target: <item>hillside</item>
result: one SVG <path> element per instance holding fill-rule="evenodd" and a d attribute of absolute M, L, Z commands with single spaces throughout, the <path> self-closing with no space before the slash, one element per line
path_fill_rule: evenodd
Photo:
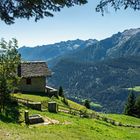
<path fill-rule="evenodd" d="M 116 113 L 115 112 L 121 113 L 123 110 L 125 102 L 129 92 L 127 89 L 128 88 L 132 86 L 135 86 L 140 84 L 140 57 L 127 57 L 123 58 L 122 56 L 122 58 L 107 60 L 102 61 L 97 63 L 84 63 L 76 62 L 75 60 L 71 59 L 65 59 L 60 62 L 52 69 L 54 73 L 52 77 L 49 79 L 49 83 L 56 87 L 62 85 L 63 87 L 66 91 L 66 95 L 74 100 L 78 102 L 82 99 L 89 99 L 93 102 L 95 103 L 99 103 L 102 107 L 101 111 Z"/>
<path fill-rule="evenodd" d="M 24 139 L 37 140 L 39 139 L 44 140 L 62 140 L 67 138 L 67 140 L 102 140 L 100 139 L 107 140 L 135 140 L 139 140 L 140 135 L 139 130 L 140 128 L 127 127 L 121 126 L 116 126 L 109 123 L 107 123 L 102 120 L 85 118 L 81 118 L 78 116 L 60 112 L 56 113 L 50 113 L 47 111 L 39 111 L 30 109 L 24 106 L 20 104 L 19 107 L 21 115 L 19 124 L 12 122 L 7 118 L 0 115 L 0 139 L 3 140 L 26 140 Z M 49 124 L 25 125 L 24 121 L 24 117 L 23 115 L 25 110 L 29 109 L 27 110 L 29 110 L 30 115 L 35 114 L 40 114 L 45 120 L 45 118 L 49 118 L 59 123 L 57 124 Z M 140 123 L 140 119 L 123 115 L 109 114 L 101 114 L 120 122 L 124 124 L 139 125 Z M 48 99 L 48 97 L 39 95 L 23 94 L 16 94 L 18 95 L 13 95 L 16 96 L 26 99 L 31 99 L 37 101 L 49 100 Z"/>

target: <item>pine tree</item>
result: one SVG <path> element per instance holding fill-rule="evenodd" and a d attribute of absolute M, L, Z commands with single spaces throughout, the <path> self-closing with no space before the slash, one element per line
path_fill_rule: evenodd
<path fill-rule="evenodd" d="M 64 92 L 62 86 L 61 87 L 60 85 L 59 90 L 58 92 L 59 96 L 64 97 Z"/>
<path fill-rule="evenodd" d="M 90 109 L 90 104 L 89 100 L 86 99 L 84 105 L 87 109 Z"/>
<path fill-rule="evenodd" d="M 132 116 L 134 116 L 135 112 L 135 106 L 136 98 L 133 92 L 133 90 L 132 90 L 129 95 L 125 106 L 124 114 Z"/>
<path fill-rule="evenodd" d="M 137 117 L 140 117 L 140 94 L 136 99 L 135 107 L 136 111 L 137 112 L 135 112 Z"/>

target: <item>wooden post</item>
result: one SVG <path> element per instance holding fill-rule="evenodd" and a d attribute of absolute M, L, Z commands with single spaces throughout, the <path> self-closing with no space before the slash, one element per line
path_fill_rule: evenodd
<path fill-rule="evenodd" d="M 69 113 L 71 114 L 72 110 L 71 112 L 71 108 L 68 109 L 70 109 Z"/>
<path fill-rule="evenodd" d="M 29 124 L 29 114 L 28 110 L 25 110 L 24 115 L 26 125 L 27 124 Z"/>
<path fill-rule="evenodd" d="M 29 110 L 29 101 L 27 99 L 26 105 L 28 108 Z"/>

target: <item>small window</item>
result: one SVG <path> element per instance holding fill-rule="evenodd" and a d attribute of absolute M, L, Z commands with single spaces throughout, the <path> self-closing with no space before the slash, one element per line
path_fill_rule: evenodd
<path fill-rule="evenodd" d="M 26 80 L 26 84 L 29 85 L 31 85 L 31 78 L 27 78 Z"/>

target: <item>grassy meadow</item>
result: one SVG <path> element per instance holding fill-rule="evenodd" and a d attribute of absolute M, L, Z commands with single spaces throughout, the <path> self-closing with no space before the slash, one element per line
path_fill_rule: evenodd
<path fill-rule="evenodd" d="M 29 109 L 26 107 L 22 105 L 20 105 L 20 113 L 21 115 L 19 124 L 10 122 L 8 122 L 6 118 L 1 118 L 0 125 L 0 140 L 66 140 L 118 140 L 139 140 L 140 138 L 140 128 L 134 128 L 118 126 L 115 126 L 100 120 L 84 118 L 80 118 L 79 116 L 76 116 L 64 113 L 58 112 L 60 113 L 50 113 L 46 111 L 40 111 Z M 39 114 L 43 116 L 44 118 L 47 117 L 59 121 L 59 124 L 47 125 L 40 124 L 36 125 L 28 125 L 30 126 L 25 125 L 24 120 L 24 111 L 28 109 L 30 115 L 35 114 Z M 120 122 L 125 123 L 140 125 L 140 119 L 123 115 L 111 114 L 106 114 L 106 116 Z M 49 99 L 50 98 L 44 96 L 36 97 L 35 96 L 35 95 L 28 94 L 24 95 L 17 94 L 16 96 L 24 98 L 29 98 L 33 100 L 40 101 Z M 71 101 L 68 102 L 72 105 L 71 106 L 78 108 L 82 107 L 82 106 L 78 104 Z"/>

